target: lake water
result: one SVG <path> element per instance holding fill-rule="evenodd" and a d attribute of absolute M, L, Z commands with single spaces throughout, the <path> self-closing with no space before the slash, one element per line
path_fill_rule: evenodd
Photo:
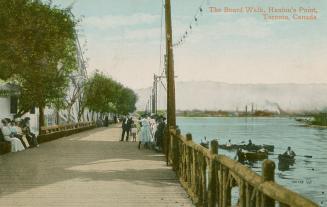
<path fill-rule="evenodd" d="M 276 164 L 276 182 L 315 201 L 322 206 L 327 206 L 327 129 L 323 129 L 304 127 L 292 118 L 278 118 L 274 117 L 270 118 L 228 117 L 214 117 L 216 118 L 199 117 L 201 118 L 177 117 L 177 124 L 180 128 L 183 134 L 190 132 L 193 136 L 193 140 L 198 143 L 205 135 L 208 140 L 218 138 L 220 144 L 225 144 L 230 138 L 234 144 L 239 144 L 243 141 L 247 143 L 250 138 L 254 144 L 269 144 L 275 146 L 274 154 L 279 154 L 285 152 L 287 147 L 290 145 L 297 155 L 309 155 L 313 158 L 308 158 L 297 156 L 295 164 L 285 171 L 281 171 L 277 169 L 278 160 L 276 155 L 269 155 L 269 159 L 274 160 Z M 261 161 L 253 165 L 252 169 L 261 175 Z M 224 154 L 232 158 L 235 156 L 235 152 L 231 152 L 219 149 L 219 154 Z"/>

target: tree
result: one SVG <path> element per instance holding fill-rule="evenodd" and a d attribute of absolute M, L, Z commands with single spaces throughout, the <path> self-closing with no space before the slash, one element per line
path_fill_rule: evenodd
<path fill-rule="evenodd" d="M 85 88 L 85 94 L 84 92 L 85 100 L 85 104 L 90 110 L 101 113 L 110 113 L 127 114 L 136 110 L 135 106 L 137 98 L 136 94 L 130 89 L 123 86 L 123 85 L 100 73 L 96 72 L 93 77 L 90 78 Z"/>
<path fill-rule="evenodd" d="M 77 22 L 69 10 L 60 9 L 50 3 L 46 3 L 36 0 L 15 0 L 7 1 L 1 0 L 0 3 L 1 8 L 0 13 L 0 26 L 3 30 L 0 34 L 0 68 L 2 69 L 0 73 L 0 79 L 8 80 L 12 80 L 21 87 L 20 102 L 20 114 L 27 112 L 31 107 L 35 106 L 40 109 L 40 126 L 44 125 L 44 116 L 43 111 L 44 107 L 52 104 L 61 102 L 65 98 L 69 80 L 69 76 L 77 67 L 76 57 L 75 32 L 75 27 Z"/>
<path fill-rule="evenodd" d="M 117 113 L 120 114 L 127 115 L 127 114 L 135 111 L 136 109 L 135 105 L 137 100 L 137 96 L 134 91 L 128 88 L 122 88 L 119 94 L 117 95 L 119 96 L 118 101 L 116 104 L 117 108 Z"/>
<path fill-rule="evenodd" d="M 110 78 L 109 78 L 104 75 L 97 72 L 94 76 L 89 79 L 86 85 L 85 90 L 85 104 L 90 110 L 102 113 L 106 112 L 110 112 L 112 111 L 114 107 L 113 105 L 113 101 L 116 95 L 115 91 L 118 86 L 118 84 Z"/>

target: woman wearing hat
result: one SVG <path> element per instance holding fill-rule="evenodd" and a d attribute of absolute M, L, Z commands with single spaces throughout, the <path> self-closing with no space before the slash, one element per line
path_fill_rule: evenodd
<path fill-rule="evenodd" d="M 29 148 L 30 146 L 27 140 L 22 131 L 21 125 L 20 123 L 20 119 L 16 119 L 15 121 L 11 121 L 10 129 L 11 129 L 12 134 L 14 134 L 14 137 L 18 138 L 24 146 L 25 148 Z"/>
<path fill-rule="evenodd" d="M 18 138 L 12 137 L 12 135 L 10 127 L 8 126 L 8 122 L 6 120 L 2 120 L 2 122 L 3 126 L 1 130 L 5 140 L 11 142 L 11 152 L 16 152 L 25 150 L 24 146 Z"/>
<path fill-rule="evenodd" d="M 22 130 L 24 134 L 25 134 L 30 146 L 36 147 L 40 147 L 39 146 L 36 135 L 35 134 L 31 132 L 30 125 L 29 120 L 30 122 L 30 118 L 25 116 L 24 121 L 22 125 Z"/>

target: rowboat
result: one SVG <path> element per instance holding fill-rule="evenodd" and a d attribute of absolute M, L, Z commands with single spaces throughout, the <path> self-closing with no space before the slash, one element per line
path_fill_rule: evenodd
<path fill-rule="evenodd" d="M 279 162 L 285 163 L 286 164 L 293 165 L 295 163 L 295 159 L 294 156 L 285 155 L 279 154 L 278 157 Z"/>
<path fill-rule="evenodd" d="M 209 143 L 207 143 L 201 142 L 200 145 L 208 149 L 209 149 Z"/>
<path fill-rule="evenodd" d="M 238 159 L 241 163 L 242 162 L 246 160 L 250 161 L 254 161 L 266 159 L 268 158 L 268 151 L 264 149 L 259 150 L 255 151 L 248 151 L 243 149 L 239 149 L 237 153 Z"/>
<path fill-rule="evenodd" d="M 285 171 L 290 169 L 290 165 L 291 166 L 295 163 L 295 159 L 294 156 L 284 155 L 280 155 L 282 154 L 278 155 L 278 161 L 279 159 L 278 165 L 278 169 L 281 171 Z"/>
<path fill-rule="evenodd" d="M 229 150 L 235 150 L 242 149 L 252 151 L 256 151 L 262 149 L 264 149 L 270 152 L 273 152 L 274 150 L 274 145 L 250 145 L 252 146 L 244 145 L 235 145 L 237 144 L 229 145 L 224 144 L 222 145 L 217 146 L 222 149 Z"/>

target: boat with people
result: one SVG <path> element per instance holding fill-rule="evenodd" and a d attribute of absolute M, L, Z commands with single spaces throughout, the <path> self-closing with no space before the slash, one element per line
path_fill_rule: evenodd
<path fill-rule="evenodd" d="M 278 157 L 278 169 L 281 171 L 285 171 L 290 169 L 290 166 L 293 166 L 295 162 L 295 156 L 292 156 L 284 154 L 279 154 Z"/>
<path fill-rule="evenodd" d="M 250 151 L 243 149 L 238 149 L 237 152 L 238 161 L 241 162 L 246 161 L 244 160 L 253 161 L 263 160 L 268 158 L 268 151 L 264 149 L 262 149 L 254 151 Z"/>
<path fill-rule="evenodd" d="M 206 135 L 202 141 L 201 139 L 200 145 L 208 149 L 209 149 L 209 142 L 206 137 Z"/>
<path fill-rule="evenodd" d="M 290 166 L 293 166 L 295 162 L 295 158 L 296 154 L 295 153 L 291 148 L 290 145 L 283 154 L 279 154 L 278 157 L 278 169 L 282 171 L 289 170 Z M 309 155 L 308 157 L 310 157 Z"/>
<path fill-rule="evenodd" d="M 278 157 L 279 162 L 281 162 L 287 164 L 293 165 L 295 162 L 295 156 L 291 156 L 286 154 L 279 154 Z"/>
<path fill-rule="evenodd" d="M 220 145 L 218 147 L 225 150 L 237 150 L 239 149 L 250 150 L 250 151 L 264 149 L 270 152 L 274 152 L 274 145 L 264 145 L 266 144 L 260 145 L 254 145 L 254 144 L 250 146 L 251 149 L 249 149 L 249 147 L 248 145 L 244 144 L 241 145 L 235 144 L 230 145 L 224 144 Z"/>
<path fill-rule="evenodd" d="M 207 143 L 201 142 L 200 145 L 208 149 L 209 149 L 209 143 Z"/>

